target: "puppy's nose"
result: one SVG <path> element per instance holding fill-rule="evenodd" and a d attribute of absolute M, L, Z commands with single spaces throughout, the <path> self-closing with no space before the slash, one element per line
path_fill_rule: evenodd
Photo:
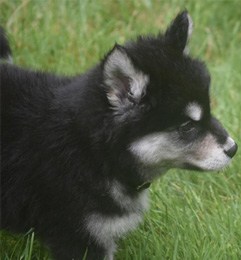
<path fill-rule="evenodd" d="M 227 150 L 226 150 L 223 152 L 231 158 L 236 154 L 238 147 L 239 146 L 235 143 L 232 147 Z"/>

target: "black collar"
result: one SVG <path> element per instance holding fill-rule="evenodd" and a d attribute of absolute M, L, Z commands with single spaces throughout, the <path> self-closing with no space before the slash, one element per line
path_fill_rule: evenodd
<path fill-rule="evenodd" d="M 136 187 L 136 191 L 139 192 L 143 191 L 144 190 L 149 188 L 151 184 L 151 182 L 145 182 L 141 184 Z"/>
<path fill-rule="evenodd" d="M 126 190 L 132 194 L 138 193 L 144 190 L 149 188 L 151 184 L 151 182 L 150 181 L 146 181 L 140 178 L 138 179 L 126 179 L 121 176 L 123 178 L 119 178 L 118 180 L 126 189 Z"/>

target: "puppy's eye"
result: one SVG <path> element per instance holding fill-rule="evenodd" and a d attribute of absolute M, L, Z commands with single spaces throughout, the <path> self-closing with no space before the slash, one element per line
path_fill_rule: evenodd
<path fill-rule="evenodd" d="M 180 125 L 179 130 L 181 132 L 186 134 L 191 133 L 194 129 L 195 131 L 195 126 L 194 122 L 190 120 L 191 121 L 188 121 Z"/>
<path fill-rule="evenodd" d="M 144 97 L 145 97 L 146 93 L 144 90 L 141 95 L 142 100 Z"/>
<path fill-rule="evenodd" d="M 147 112 L 151 110 L 151 107 L 149 103 L 141 103 L 143 104 L 139 104 L 141 105 L 139 106 L 142 112 Z"/>
<path fill-rule="evenodd" d="M 128 93 L 128 98 L 130 102 L 135 103 L 136 103 L 134 95 L 130 90 Z"/>

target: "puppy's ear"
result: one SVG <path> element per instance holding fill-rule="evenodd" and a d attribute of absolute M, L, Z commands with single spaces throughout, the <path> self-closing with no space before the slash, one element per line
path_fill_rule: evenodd
<path fill-rule="evenodd" d="M 193 27 L 193 23 L 191 18 L 187 11 L 182 11 L 184 12 L 179 13 L 165 33 L 165 38 L 168 45 L 169 45 L 178 51 L 186 53 L 187 51 L 187 43 L 192 33 Z"/>
<path fill-rule="evenodd" d="M 149 80 L 147 76 L 142 72 L 135 68 L 131 59 L 128 55 L 124 47 L 116 45 L 113 49 L 107 56 L 104 62 L 104 83 L 106 88 L 107 96 L 108 100 L 114 110 L 122 111 L 124 112 L 128 108 L 130 108 L 139 103 L 141 99 L 145 94 L 147 84 Z"/>

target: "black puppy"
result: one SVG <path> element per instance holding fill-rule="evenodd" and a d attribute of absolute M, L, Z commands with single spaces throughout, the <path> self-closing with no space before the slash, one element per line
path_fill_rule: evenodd
<path fill-rule="evenodd" d="M 1 138 L 2 146 L 1 195 L 2 228 L 18 232 L 27 232 L 32 226 L 38 235 L 51 250 L 55 259 L 81 259 L 87 251 L 87 259 L 113 259 L 116 240 L 127 232 L 135 228 L 141 220 L 144 212 L 148 207 L 147 195 L 150 183 L 157 177 L 171 168 L 181 168 L 201 170 L 218 170 L 227 165 L 236 152 L 237 146 L 220 124 L 210 113 L 209 87 L 210 77 L 203 63 L 186 55 L 186 45 L 192 30 L 192 21 L 185 10 L 177 16 L 164 35 L 141 37 L 122 46 L 116 45 L 100 63 L 83 75 L 73 77 L 61 77 L 46 73 L 27 70 L 8 64 L 1 64 L 1 105 L 2 119 Z M 2 57 L 11 52 L 6 44 Z M 6 43 L 2 32 L 1 40 Z"/>

